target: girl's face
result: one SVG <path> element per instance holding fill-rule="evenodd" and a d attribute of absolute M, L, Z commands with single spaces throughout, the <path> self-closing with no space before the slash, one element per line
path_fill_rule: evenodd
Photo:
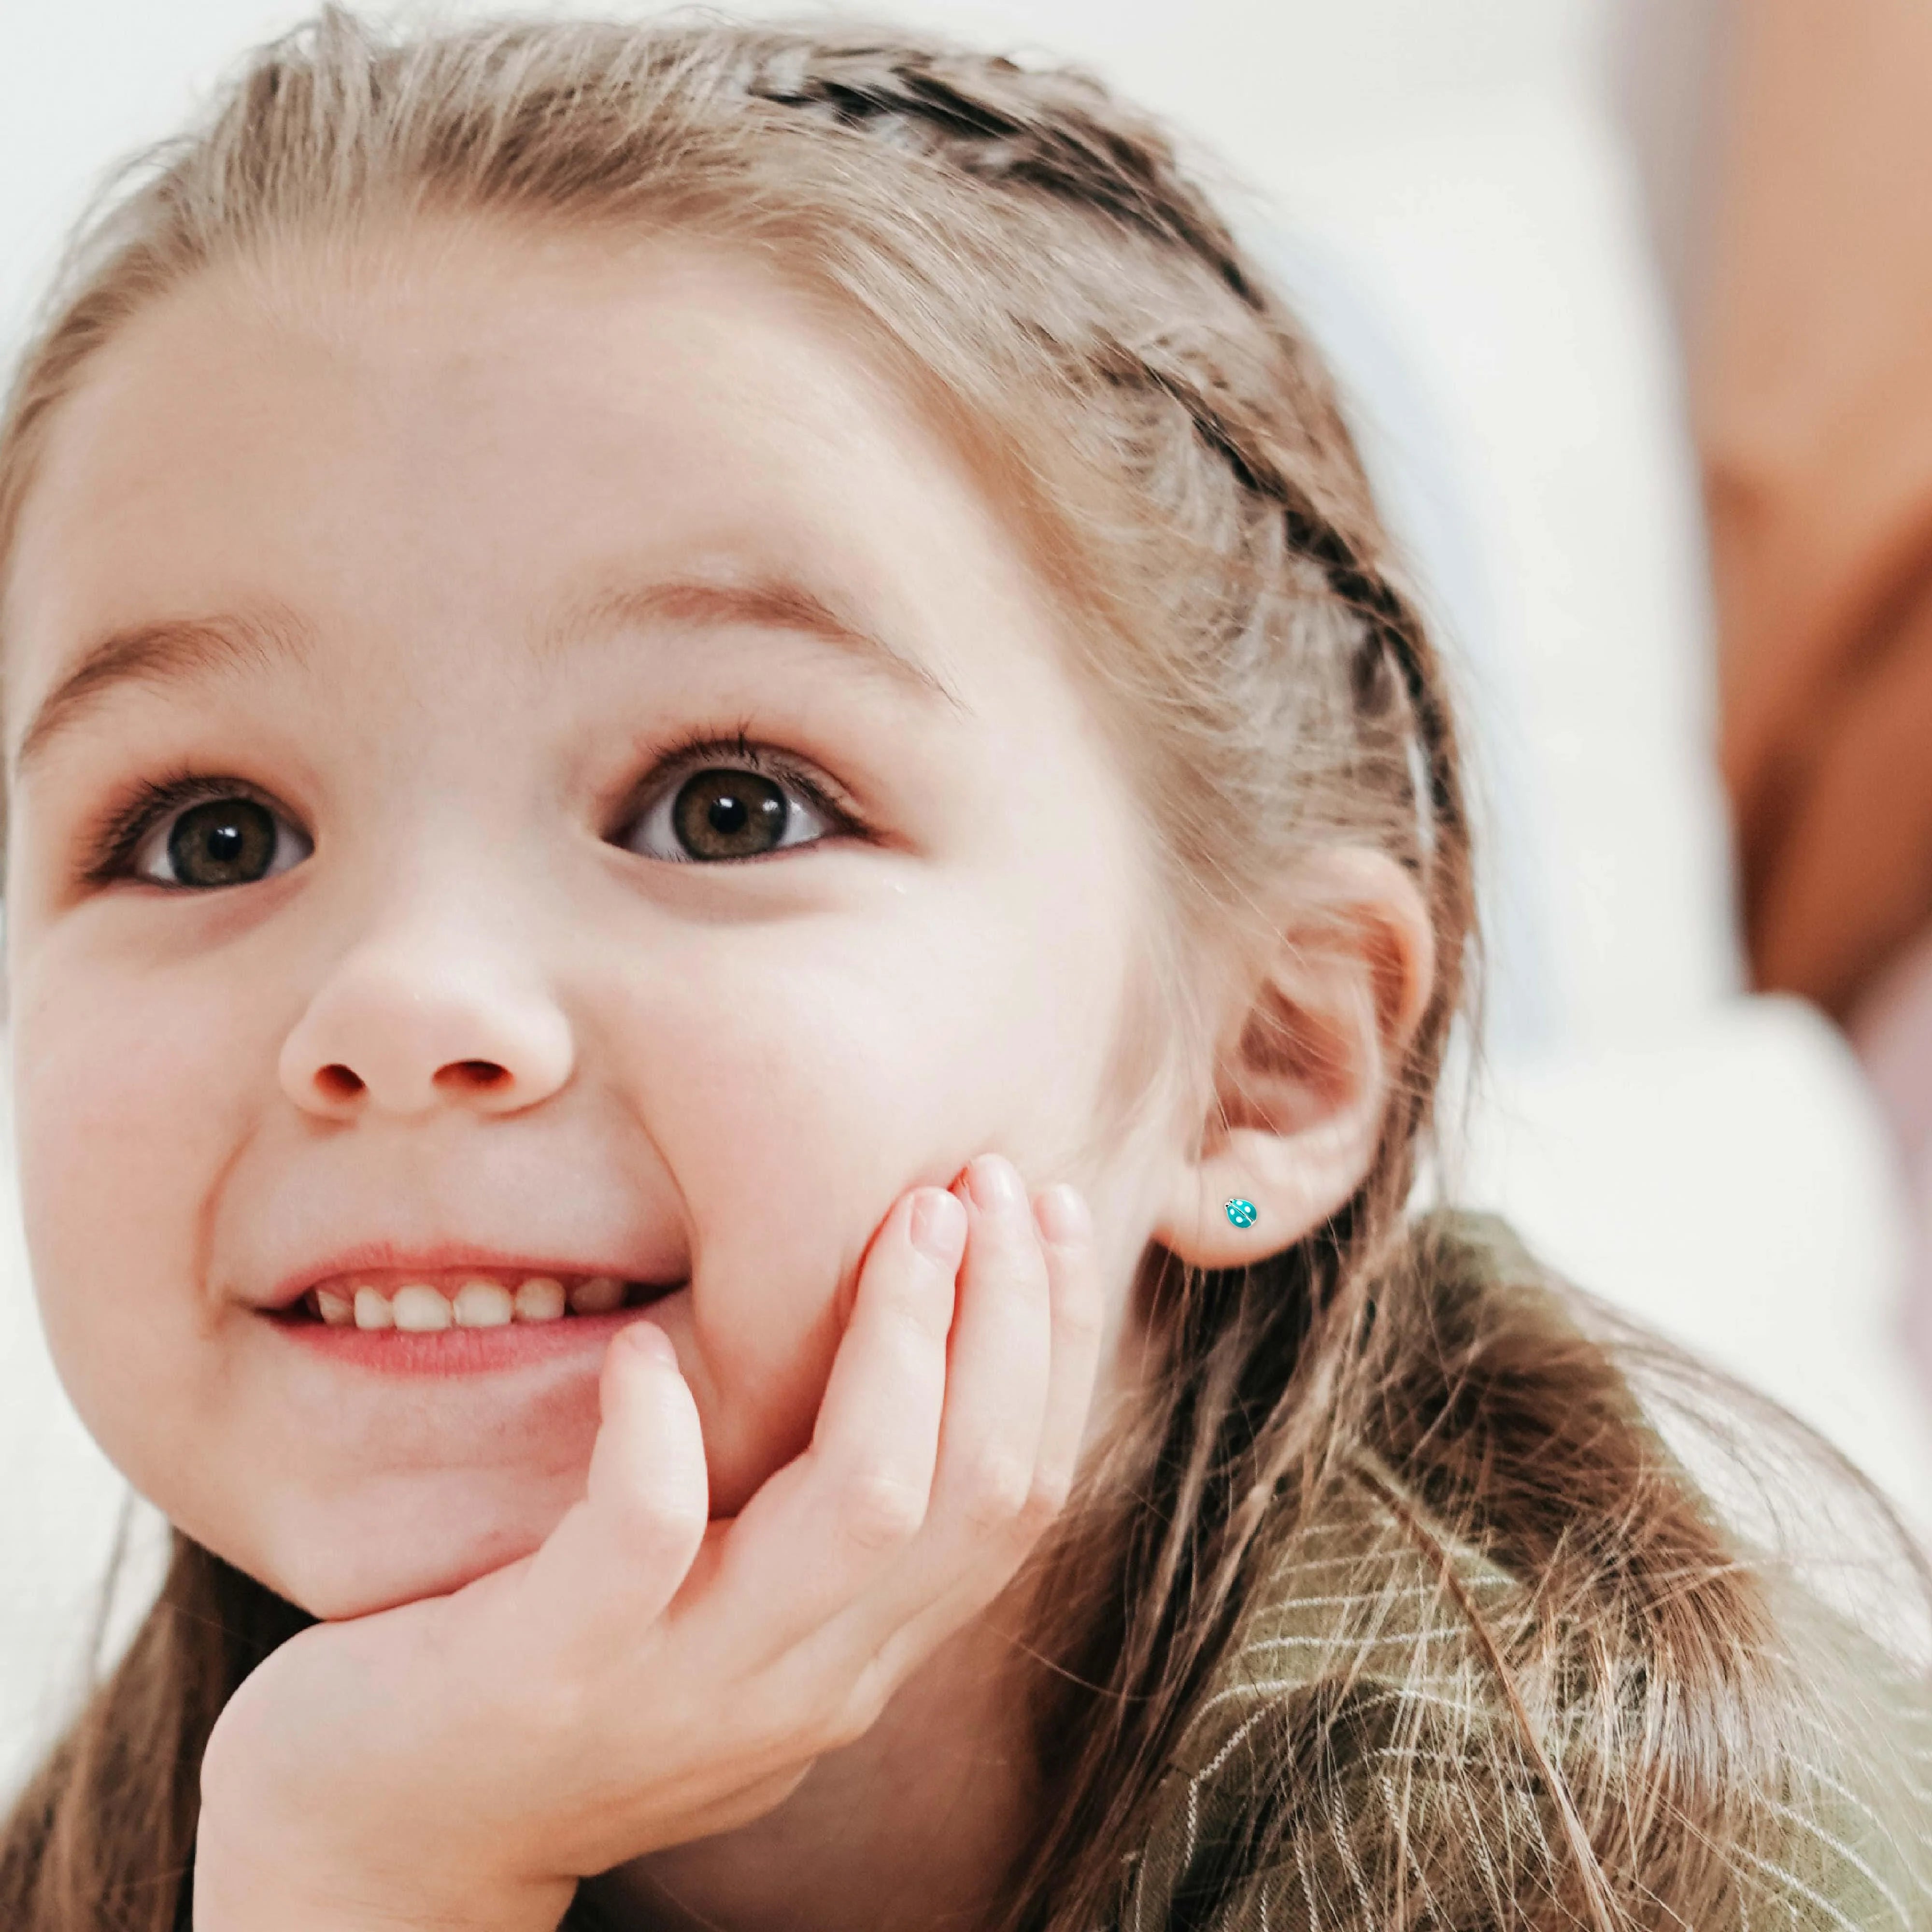
<path fill-rule="evenodd" d="M 1106 1112 L 1155 888 L 1132 804 L 1066 670 L 1050 602 L 959 458 L 806 301 L 748 262 L 694 249 L 514 238 L 422 228 L 377 254 L 202 278 L 141 314 L 101 355 L 58 421 L 26 512 L 4 611 L 12 794 L 7 928 L 28 1241 L 52 1348 L 84 1419 L 135 1484 L 193 1536 L 315 1612 L 339 1616 L 452 1586 L 534 1546 L 581 1488 L 608 1316 L 422 1336 L 328 1326 L 361 1287 L 366 1312 L 401 1312 L 412 1280 L 499 1319 L 522 1281 L 615 1276 L 670 1332 L 703 1417 L 717 1513 L 728 1513 L 806 1441 L 857 1262 L 892 1200 L 994 1148 L 1035 1185 L 1071 1177 L 1090 1195 L 1119 1298 L 1150 1235 L 1159 1150 L 1108 1138 Z"/>

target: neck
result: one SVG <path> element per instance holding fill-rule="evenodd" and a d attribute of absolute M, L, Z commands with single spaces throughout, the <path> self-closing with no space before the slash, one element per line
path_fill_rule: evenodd
<path fill-rule="evenodd" d="M 1022 1650 L 1004 1625 L 1011 1606 L 1004 1604 L 948 1642 L 897 1693 L 877 1724 L 856 1743 L 820 1760 L 789 1798 L 748 1826 L 652 1855 L 596 1880 L 588 1889 L 604 1923 L 642 1932 L 928 1932 L 940 1926 L 975 1932 L 988 1924 L 1000 1900 L 1003 1880 L 1036 1826 L 1037 1778 Z"/>

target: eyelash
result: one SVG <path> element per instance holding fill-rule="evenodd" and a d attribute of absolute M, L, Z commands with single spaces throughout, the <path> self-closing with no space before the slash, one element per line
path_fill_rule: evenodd
<path fill-rule="evenodd" d="M 239 780 L 184 770 L 160 779 L 141 782 L 121 803 L 110 808 L 98 830 L 89 838 L 81 876 L 88 886 L 101 886 L 129 876 L 136 853 L 154 827 L 171 814 L 208 800 L 237 796 L 248 797 L 272 812 L 278 809 L 273 800 L 257 788 Z M 143 880 L 165 890 L 195 890 L 160 880 Z"/>
<path fill-rule="evenodd" d="M 793 784 L 825 818 L 832 832 L 850 837 L 871 836 L 860 815 L 820 778 L 801 764 L 752 740 L 747 724 L 727 736 L 697 730 L 658 753 L 646 778 L 626 790 L 626 814 L 614 832 L 634 823 L 646 804 L 686 777 L 714 762 L 726 761 Z M 130 796 L 111 808 L 88 842 L 81 876 L 88 885 L 98 887 L 131 876 L 130 868 L 140 847 L 160 822 L 188 806 L 216 799 L 244 796 L 274 812 L 280 809 L 270 796 L 245 782 L 183 769 L 161 778 L 142 782 Z M 144 879 L 166 890 L 195 891 L 204 889 Z M 754 862 L 751 859 L 701 861 L 714 866 Z"/>
<path fill-rule="evenodd" d="M 872 836 L 869 828 L 852 806 L 814 771 L 773 747 L 762 746 L 751 738 L 748 720 L 728 736 L 698 730 L 664 748 L 656 756 L 646 778 L 624 792 L 624 814 L 610 836 L 637 821 L 646 806 L 696 772 L 721 764 L 747 769 L 794 786 L 826 819 L 830 834 L 862 838 Z M 760 862 L 756 858 L 687 862 L 717 866 Z"/>

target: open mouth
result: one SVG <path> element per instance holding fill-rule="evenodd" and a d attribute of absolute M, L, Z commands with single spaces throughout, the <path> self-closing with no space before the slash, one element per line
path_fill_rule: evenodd
<path fill-rule="evenodd" d="M 602 1316 L 650 1305 L 682 1284 L 629 1282 L 610 1275 L 572 1275 L 469 1268 L 443 1272 L 346 1276 L 313 1286 L 283 1312 L 284 1319 L 334 1328 L 416 1334 L 553 1324 L 580 1316 Z"/>

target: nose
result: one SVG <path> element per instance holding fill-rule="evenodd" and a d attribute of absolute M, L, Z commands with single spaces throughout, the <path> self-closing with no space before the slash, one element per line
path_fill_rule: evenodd
<path fill-rule="evenodd" d="M 451 1107 L 487 1114 L 512 1114 L 535 1106 L 566 1085 L 574 1067 L 572 1028 L 553 995 L 523 962 L 476 944 L 477 935 L 418 932 L 365 945 L 342 958 L 284 1041 L 278 1064 L 281 1085 L 292 1100 L 308 1113 L 339 1120 L 370 1112 L 409 1117 Z"/>

